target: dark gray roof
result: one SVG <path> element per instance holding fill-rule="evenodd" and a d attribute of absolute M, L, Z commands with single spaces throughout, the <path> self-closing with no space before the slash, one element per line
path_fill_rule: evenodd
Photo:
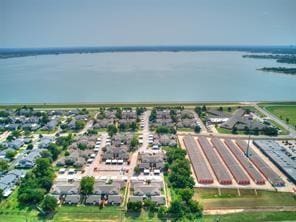
<path fill-rule="evenodd" d="M 74 204 L 78 204 L 80 201 L 80 195 L 67 195 L 65 198 L 65 203 Z"/>
<path fill-rule="evenodd" d="M 101 203 L 101 195 L 90 195 L 88 196 L 87 197 L 85 203 L 88 204 L 97 204 Z"/>

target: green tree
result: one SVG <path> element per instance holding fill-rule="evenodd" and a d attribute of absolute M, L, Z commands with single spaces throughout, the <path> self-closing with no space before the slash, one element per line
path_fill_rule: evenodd
<path fill-rule="evenodd" d="M 137 165 L 134 169 L 134 173 L 138 175 L 138 173 L 139 175 L 141 171 L 139 167 Z"/>
<path fill-rule="evenodd" d="M 115 134 L 117 133 L 117 129 L 115 125 L 110 125 L 107 127 L 107 131 L 110 137 L 111 137 Z"/>
<path fill-rule="evenodd" d="M 0 201 L 2 201 L 4 197 L 3 195 L 3 191 L 4 190 L 0 189 Z"/>
<path fill-rule="evenodd" d="M 190 201 L 193 196 L 194 193 L 193 189 L 187 188 L 183 188 L 185 189 L 180 189 L 179 192 L 178 192 L 182 199 L 183 200 L 187 203 Z"/>
<path fill-rule="evenodd" d="M 41 208 L 44 212 L 48 214 L 54 212 L 56 209 L 58 204 L 57 203 L 57 199 L 55 197 L 48 195 L 46 195 L 43 200 L 41 204 Z"/>
<path fill-rule="evenodd" d="M 48 146 L 48 148 L 47 148 L 50 152 L 52 156 L 52 159 L 55 160 L 59 157 L 58 156 L 60 153 L 59 147 L 55 144 L 54 143 L 50 143 Z"/>
<path fill-rule="evenodd" d="M 6 158 L 10 159 L 10 160 L 14 158 L 16 154 L 16 151 L 12 150 L 8 150 L 5 155 Z"/>
<path fill-rule="evenodd" d="M 88 176 L 86 176 L 82 178 L 80 183 L 81 193 L 85 195 L 91 194 L 93 191 L 94 184 L 95 180 L 94 177 Z"/>
<path fill-rule="evenodd" d="M 33 148 L 33 144 L 28 144 L 27 148 L 28 150 L 32 150 Z"/>
<path fill-rule="evenodd" d="M 134 135 L 131 141 L 130 146 L 130 151 L 135 151 L 138 145 L 139 144 L 138 139 L 136 135 Z"/>
<path fill-rule="evenodd" d="M 75 123 L 75 129 L 78 130 L 82 130 L 85 126 L 85 121 L 81 120 L 77 120 Z"/>
<path fill-rule="evenodd" d="M 177 199 L 171 202 L 171 206 L 169 207 L 168 211 L 174 218 L 178 219 L 183 217 L 184 213 L 183 207 L 183 203 L 179 200 Z"/>
<path fill-rule="evenodd" d="M 195 133 L 200 133 L 201 129 L 202 128 L 198 125 L 196 125 L 194 129 Z"/>
<path fill-rule="evenodd" d="M 232 134 L 237 134 L 237 127 L 234 126 L 232 129 Z"/>
<path fill-rule="evenodd" d="M 142 208 L 142 203 L 141 201 L 138 201 L 134 202 L 128 202 L 127 205 L 127 210 L 129 211 L 136 212 L 140 212 Z"/>
<path fill-rule="evenodd" d="M 8 170 L 9 165 L 7 161 L 3 159 L 0 159 L 0 172 L 4 172 Z"/>
<path fill-rule="evenodd" d="M 136 122 L 132 122 L 130 125 L 130 127 L 132 131 L 136 131 L 137 127 L 137 126 Z"/>

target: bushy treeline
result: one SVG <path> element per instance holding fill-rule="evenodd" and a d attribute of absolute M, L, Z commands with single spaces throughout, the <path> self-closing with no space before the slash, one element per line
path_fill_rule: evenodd
<path fill-rule="evenodd" d="M 168 177 L 169 182 L 169 186 L 173 193 L 175 194 L 173 198 L 170 206 L 167 210 L 167 215 L 177 221 L 185 220 L 194 221 L 202 216 L 202 208 L 197 201 L 193 200 L 194 191 L 193 187 L 194 185 L 194 181 L 191 175 L 190 163 L 185 157 L 186 155 L 186 151 L 179 148 L 174 148 L 170 147 L 166 149 L 167 153 L 167 162 L 166 169 Z"/>

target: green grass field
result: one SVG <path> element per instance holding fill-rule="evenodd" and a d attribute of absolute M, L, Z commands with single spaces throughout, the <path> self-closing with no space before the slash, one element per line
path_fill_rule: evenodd
<path fill-rule="evenodd" d="M 254 190 L 248 190 L 242 189 L 239 196 L 236 189 L 221 189 L 221 195 L 218 195 L 218 189 L 212 188 L 214 189 L 197 189 L 194 198 L 201 203 L 204 207 L 204 209 L 227 209 L 244 208 L 246 209 L 270 207 L 295 206 L 296 206 L 296 197 L 291 193 L 278 192 L 268 191 L 258 191 L 256 196 Z"/>
<path fill-rule="evenodd" d="M 264 105 L 264 108 L 284 121 L 286 121 L 286 118 L 289 118 L 289 124 L 293 126 L 295 126 L 296 124 L 296 105 Z"/>
<path fill-rule="evenodd" d="M 235 221 L 244 222 L 256 222 L 277 221 L 294 221 L 296 220 L 296 216 L 295 212 L 288 212 L 282 211 L 284 212 L 244 212 L 232 214 L 222 215 L 216 216 L 208 215 L 204 217 L 201 221 L 202 222 L 237 222 Z"/>
<path fill-rule="evenodd" d="M 19 204 L 17 200 L 17 191 L 16 189 L 7 199 L 2 201 L 0 204 L 0 221 L 10 222 L 27 221 L 38 221 L 38 211 L 34 209 L 28 207 L 24 207 Z"/>
<path fill-rule="evenodd" d="M 103 207 L 101 210 L 99 206 L 62 206 L 58 208 L 57 213 L 56 213 L 51 221 L 58 222 L 65 222 L 69 221 L 73 222 L 78 221 L 84 222 L 82 221 L 120 221 L 122 220 L 124 216 L 124 212 L 122 212 L 121 208 L 114 206 Z"/>

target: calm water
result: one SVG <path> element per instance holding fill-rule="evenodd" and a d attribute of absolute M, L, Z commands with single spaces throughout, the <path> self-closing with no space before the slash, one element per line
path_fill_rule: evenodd
<path fill-rule="evenodd" d="M 266 66 L 281 66 L 272 60 L 246 59 L 241 58 L 242 53 L 236 52 L 139 52 L 135 53 L 114 53 L 55 55 L 16 58 L 0 60 L 0 103 L 85 102 L 118 102 L 183 101 L 247 101 L 270 100 L 296 100 L 296 76 L 262 72 L 255 69 Z"/>

